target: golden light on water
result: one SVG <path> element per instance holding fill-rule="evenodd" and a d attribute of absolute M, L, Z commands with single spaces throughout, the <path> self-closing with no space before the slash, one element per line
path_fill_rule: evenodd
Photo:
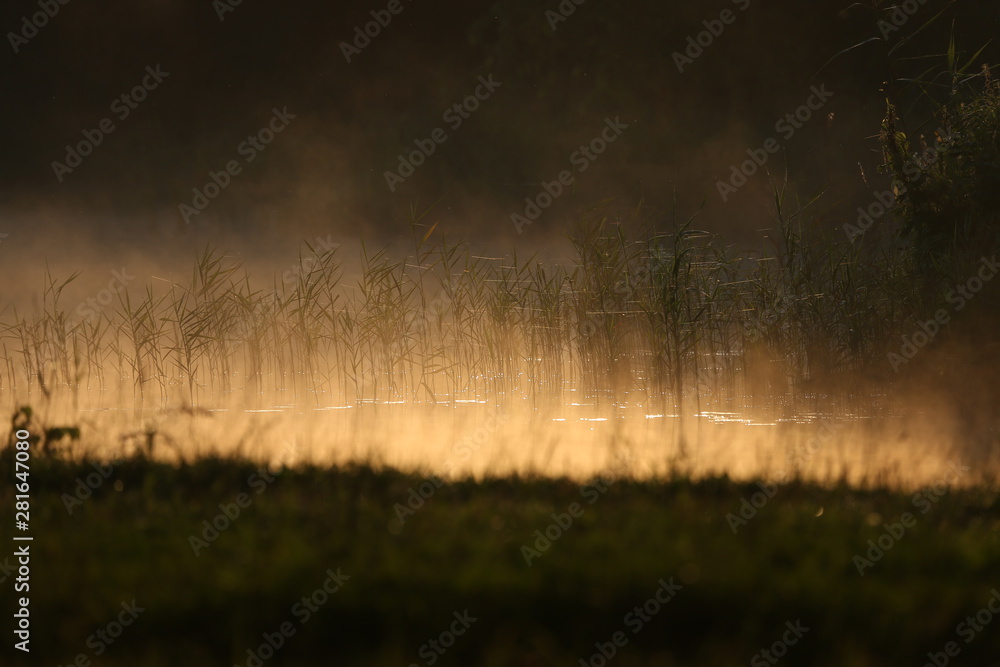
<path fill-rule="evenodd" d="M 649 413 L 644 406 L 571 403 L 558 407 L 533 408 L 474 399 L 464 399 L 446 403 L 422 404 L 398 402 L 327 406 L 276 405 L 268 408 L 226 408 L 126 411 L 109 409 L 82 411 L 81 422 L 87 426 L 86 451 L 108 458 L 145 450 L 151 440 L 153 458 L 171 461 L 190 460 L 207 455 L 242 455 L 275 466 L 369 464 L 393 467 L 451 479 L 469 476 L 537 475 L 583 479 L 599 475 L 644 479 L 686 474 L 695 478 L 724 475 L 739 480 L 759 479 L 781 483 L 794 478 L 828 484 L 844 481 L 852 485 L 915 488 L 938 482 L 967 456 L 960 448 L 943 446 L 951 440 L 944 431 L 925 430 L 926 438 L 907 435 L 904 417 L 889 418 L 877 423 L 870 419 L 812 414 L 774 419 L 756 419 L 737 413 L 707 412 L 682 418 L 675 414 Z M 972 473 L 956 484 L 972 484 L 980 479 Z"/>
<path fill-rule="evenodd" d="M 814 304 L 800 324 L 791 321 L 794 309 L 762 260 L 727 259 L 707 234 L 677 236 L 666 251 L 659 240 L 622 246 L 617 231 L 601 222 L 580 232 L 578 265 L 546 265 L 475 256 L 467 246 L 417 244 L 416 253 L 396 261 L 383 251 L 346 279 L 335 245 L 300 258 L 290 279 L 273 291 L 258 286 L 243 261 L 206 249 L 187 283 L 159 280 L 142 291 L 124 286 L 98 314 L 78 321 L 59 301 L 68 282 L 51 279 L 39 309 L 6 323 L 11 346 L 3 378 L 8 414 L 31 405 L 39 428 L 79 428 L 80 438 L 53 444 L 72 456 L 87 452 L 109 458 L 140 452 L 162 460 L 189 461 L 205 455 L 242 456 L 276 465 L 365 463 L 447 477 L 522 474 L 583 478 L 604 473 L 643 479 L 682 475 L 757 479 L 913 487 L 934 482 L 957 461 L 976 456 L 976 473 L 958 483 L 980 482 L 999 469 L 988 416 L 971 420 L 963 414 L 983 415 L 991 393 L 971 383 L 937 388 L 937 394 L 906 393 L 910 383 L 869 377 L 844 357 L 853 341 L 821 323 L 840 306 L 821 291 L 800 297 Z M 929 368 L 977 348 L 958 345 L 924 354 L 922 362 Z M 863 310 L 864 326 L 881 326 L 883 314 Z"/>

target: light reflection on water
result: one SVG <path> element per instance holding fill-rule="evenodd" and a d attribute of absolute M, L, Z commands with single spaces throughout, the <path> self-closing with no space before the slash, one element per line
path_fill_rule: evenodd
<path fill-rule="evenodd" d="M 107 457 L 141 446 L 143 433 L 154 431 L 154 456 L 165 460 L 237 453 L 277 465 L 310 462 L 322 465 L 361 462 L 394 467 L 447 477 L 523 474 L 584 478 L 627 465 L 628 476 L 646 478 L 681 473 L 696 477 L 725 474 L 735 479 L 764 479 L 780 481 L 794 475 L 830 484 L 843 478 L 851 484 L 917 487 L 934 482 L 949 470 L 949 464 L 967 459 L 944 433 L 915 429 L 897 417 L 874 419 L 809 412 L 754 417 L 741 412 L 708 410 L 682 418 L 668 410 L 659 413 L 640 403 L 574 402 L 532 408 L 526 399 L 501 404 L 476 398 L 434 403 L 374 402 L 325 406 L 283 403 L 272 407 L 152 410 L 81 409 L 78 420 L 84 427 L 84 447 Z"/>

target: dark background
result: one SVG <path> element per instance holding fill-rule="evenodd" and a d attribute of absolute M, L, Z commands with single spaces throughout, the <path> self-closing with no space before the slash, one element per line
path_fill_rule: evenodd
<path fill-rule="evenodd" d="M 699 225 L 725 234 L 736 244 L 755 244 L 770 222 L 768 177 L 759 173 L 724 205 L 715 183 L 774 132 L 774 122 L 806 101 L 811 86 L 823 83 L 836 95 L 767 165 L 773 179 L 787 174 L 805 197 L 827 189 L 817 224 L 836 233 L 861 203 L 871 202 L 881 156 L 875 139 L 885 107 L 879 88 L 889 73 L 883 51 L 875 44 L 842 56 L 816 75 L 837 51 L 876 34 L 874 13 L 861 5 L 844 14 L 847 1 L 753 0 L 744 13 L 731 2 L 585 2 L 553 33 L 543 12 L 558 3 L 511 0 L 489 3 L 403 1 L 404 10 L 348 65 L 339 47 L 386 2 L 308 3 L 246 0 L 220 19 L 210 0 L 71 0 L 15 55 L 7 38 L 1 46 L 4 136 L 0 172 L 1 267 L 28 256 L 71 271 L 93 254 L 110 266 L 123 262 L 189 266 L 195 250 L 211 243 L 251 257 L 292 256 L 300 240 L 317 236 L 385 243 L 408 236 L 411 211 L 434 207 L 426 220 L 440 222 L 439 231 L 499 252 L 514 248 L 553 253 L 568 222 L 598 204 L 614 214 L 645 204 L 644 219 L 667 226 L 675 191 L 678 217 L 687 217 L 706 201 Z M 952 20 L 961 28 L 959 48 L 967 57 L 995 35 L 1000 11 L 995 2 L 929 0 L 890 43 L 942 10 L 946 13 L 898 55 L 944 54 Z M 618 116 L 631 127 L 537 223 L 518 236 L 509 217 L 568 165 L 571 152 L 598 135 L 605 118 Z M 442 125 L 442 112 L 475 90 L 477 76 L 492 74 L 503 86 L 442 145 L 395 194 L 388 191 L 383 173 L 397 167 L 398 155 Z M 177 209 L 236 153 L 239 142 L 266 125 L 275 106 L 298 117 L 190 226 Z M 159 65 L 171 75 L 72 173 L 58 183 L 51 164 L 108 115 L 111 101 L 141 81 L 146 67 Z M 670 56 L 728 7 L 738 19 L 681 75 Z M 22 17 L 39 11 L 35 1 L 5 2 L 0 20 L 4 32 L 20 31 Z M 859 164 L 873 181 L 864 185 Z"/>

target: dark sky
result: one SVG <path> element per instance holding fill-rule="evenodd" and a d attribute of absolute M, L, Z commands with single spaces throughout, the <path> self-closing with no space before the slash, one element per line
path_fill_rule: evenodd
<path fill-rule="evenodd" d="M 0 164 L 3 246 L 30 248 L 71 269 L 70 248 L 181 254 L 186 266 L 194 249 L 210 242 L 251 254 L 289 248 L 314 236 L 385 241 L 407 235 L 410 210 L 434 206 L 430 215 L 452 236 L 498 248 L 545 249 L 574 215 L 612 197 L 609 210 L 631 210 L 642 199 L 652 220 L 665 225 L 675 189 L 684 218 L 705 201 L 702 225 L 748 243 L 767 222 L 768 177 L 758 174 L 724 204 L 715 183 L 772 136 L 782 147 L 766 164 L 774 177 L 788 171 L 806 195 L 829 186 L 824 223 L 837 228 L 865 198 L 858 163 L 872 176 L 880 159 L 873 138 L 884 109 L 878 89 L 888 70 L 877 45 L 846 55 L 815 77 L 834 52 L 877 33 L 873 14 L 861 8 L 843 17 L 846 1 L 746 0 L 614 3 L 588 0 L 552 29 L 546 10 L 558 11 L 559 3 L 516 0 L 483 3 L 367 0 L 335 3 L 246 0 L 231 8 L 224 0 L 71 0 L 66 4 L 19 0 L 3 4 L 3 152 Z M 947 6 L 952 8 L 908 49 L 910 55 L 944 52 L 950 20 L 962 27 L 959 48 L 970 54 L 997 32 L 997 2 L 929 0 L 891 42 Z M 520 235 L 510 219 L 564 170 L 572 170 L 572 185 Z M 399 169 L 399 156 L 426 142 L 441 127 L 446 138 L 411 176 L 390 191 L 384 172 Z M 814 85 L 835 93 L 792 137 L 779 135 L 774 123 L 806 102 Z M 585 171 L 576 171 L 574 151 L 602 134 L 608 118 L 628 126 Z M 500 83 L 458 127 L 445 112 L 477 91 L 481 78 Z M 341 43 L 355 40 L 355 29 L 373 21 L 372 12 L 392 19 L 347 63 Z M 680 73 L 673 54 L 712 26 L 724 28 Z M 203 211 L 186 219 L 179 205 L 193 205 L 212 173 L 225 185 Z M 70 172 L 67 150 L 91 136 L 101 140 Z M 59 11 L 35 31 L 23 22 L 50 4 Z M 265 147 L 246 142 L 273 123 L 281 129 Z M 145 81 L 141 102 L 120 99 Z M 716 21 L 724 10 L 732 12 L 728 26 Z M 295 116 L 273 121 L 274 110 Z"/>

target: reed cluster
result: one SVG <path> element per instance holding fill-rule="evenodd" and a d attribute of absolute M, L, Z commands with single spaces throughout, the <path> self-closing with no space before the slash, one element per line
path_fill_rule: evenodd
<path fill-rule="evenodd" d="M 834 244 L 806 239 L 805 205 L 790 213 L 783 193 L 775 191 L 776 229 L 759 253 L 739 253 L 686 220 L 665 231 L 627 223 L 599 210 L 584 216 L 569 233 L 576 259 L 563 266 L 515 256 L 486 257 L 415 222 L 412 250 L 395 257 L 389 249 L 362 250 L 360 275 L 346 279 L 337 248 L 305 244 L 295 269 L 268 289 L 258 288 L 242 262 L 209 248 L 200 254 L 188 282 L 123 288 L 100 314 L 75 323 L 61 298 L 69 281 L 48 277 L 41 310 L 29 315 L 11 309 L 0 327 L 3 394 L 27 402 L 38 396 L 155 407 L 181 403 L 204 407 L 234 400 L 243 405 L 305 404 L 338 405 L 364 402 L 570 401 L 572 396 L 644 403 L 661 410 L 787 406 L 836 394 L 853 404 L 868 400 L 852 379 L 849 391 L 835 382 L 838 377 L 853 377 L 882 353 L 881 345 L 905 326 L 910 292 L 903 256 L 868 252 L 863 244 Z"/>

